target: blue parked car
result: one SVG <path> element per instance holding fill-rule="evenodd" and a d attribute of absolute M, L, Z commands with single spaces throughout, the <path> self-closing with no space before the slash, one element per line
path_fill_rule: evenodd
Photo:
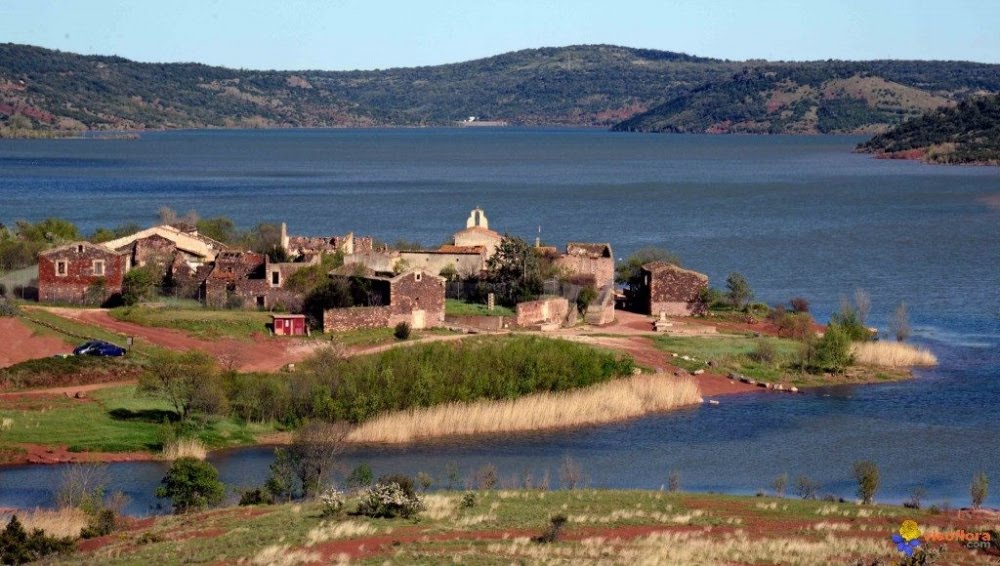
<path fill-rule="evenodd" d="M 86 355 L 112 357 L 124 356 L 127 353 L 125 349 L 113 344 L 103 341 L 89 341 L 72 350 L 74 355 Z"/>

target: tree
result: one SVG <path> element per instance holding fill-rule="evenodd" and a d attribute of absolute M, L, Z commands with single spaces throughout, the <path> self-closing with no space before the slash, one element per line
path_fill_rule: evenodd
<path fill-rule="evenodd" d="M 239 236 L 235 224 L 229 217 L 222 216 L 207 218 L 198 220 L 196 224 L 199 234 L 208 237 L 225 244 L 232 244 L 237 242 Z"/>
<path fill-rule="evenodd" d="M 288 449 L 290 464 L 294 472 L 302 497 L 311 497 L 317 495 L 330 480 L 330 476 L 338 463 L 340 455 L 346 446 L 345 440 L 350 428 L 344 423 L 336 423 L 310 422 L 296 431 L 291 445 Z"/>
<path fill-rule="evenodd" d="M 59 218 L 50 217 L 34 224 L 23 221 L 16 222 L 18 237 L 29 242 L 59 243 L 67 241 L 79 240 L 81 236 L 76 226 L 67 220 Z"/>
<path fill-rule="evenodd" d="M 857 493 L 862 500 L 862 504 L 869 505 L 873 502 L 874 497 L 880 485 L 880 474 L 877 465 L 873 462 L 868 460 L 855 462 L 854 467 L 854 475 L 858 485 Z"/>
<path fill-rule="evenodd" d="M 795 487 L 796 493 L 803 499 L 815 499 L 820 488 L 820 484 L 806 476 L 802 475 L 797 477 Z"/>
<path fill-rule="evenodd" d="M 979 509 L 988 497 L 989 479 L 985 472 L 980 472 L 974 476 L 970 490 L 971 502 L 974 509 Z"/>
<path fill-rule="evenodd" d="M 871 297 L 869 293 L 863 289 L 859 288 L 855 290 L 854 297 L 855 308 L 861 325 L 866 326 L 871 307 Z"/>
<path fill-rule="evenodd" d="M 153 296 L 156 290 L 162 283 L 163 277 L 157 273 L 154 265 L 148 265 L 133 269 L 124 275 L 122 285 L 122 302 L 126 305 L 134 305 Z"/>
<path fill-rule="evenodd" d="M 457 270 L 454 265 L 449 264 L 446 265 L 440 270 L 439 275 L 449 281 L 453 281 L 459 279 L 459 274 Z"/>
<path fill-rule="evenodd" d="M 181 353 L 163 351 L 152 354 L 147 371 L 140 376 L 138 391 L 158 397 L 170 403 L 181 421 L 186 421 L 193 412 L 215 412 L 224 404 L 225 398 L 217 368 L 212 358 L 196 349 Z"/>
<path fill-rule="evenodd" d="M 174 461 L 155 493 L 157 497 L 170 499 L 175 513 L 182 514 L 220 503 L 225 493 L 224 484 L 218 480 L 218 471 L 209 463 L 190 457 L 183 457 Z"/>
<path fill-rule="evenodd" d="M 784 497 L 786 490 L 788 482 L 788 473 L 783 473 L 775 478 L 775 479 L 772 483 L 772 487 L 775 493 L 775 497 Z"/>
<path fill-rule="evenodd" d="M 577 297 L 576 304 L 578 311 L 581 315 L 586 313 L 588 306 L 598 298 L 598 290 L 592 285 L 587 285 L 581 289 Z"/>
<path fill-rule="evenodd" d="M 537 298 L 543 292 L 543 272 L 542 259 L 535 249 L 522 239 L 514 236 L 504 235 L 494 254 L 487 262 L 488 279 L 500 303 L 511 307 L 519 302 Z"/>
<path fill-rule="evenodd" d="M 737 272 L 733 272 L 727 277 L 726 284 L 730 303 L 736 310 L 743 310 L 753 297 L 753 292 L 748 282 L 744 276 Z"/>
<path fill-rule="evenodd" d="M 838 372 L 851 363 L 852 359 L 850 350 L 851 344 L 851 338 L 839 324 L 831 323 L 827 327 L 823 337 L 807 344 L 806 349 L 811 352 L 807 355 L 808 361 L 806 365 L 814 369 Z"/>
<path fill-rule="evenodd" d="M 901 302 L 897 307 L 890 322 L 890 330 L 897 340 L 901 342 L 906 340 L 911 334 L 911 328 L 909 320 L 908 309 L 905 302 Z"/>
<path fill-rule="evenodd" d="M 872 339 L 872 335 L 864 325 L 858 310 L 847 298 L 842 298 L 840 309 L 831 316 L 831 324 L 837 325 L 848 337 L 851 341 L 867 341 Z"/>

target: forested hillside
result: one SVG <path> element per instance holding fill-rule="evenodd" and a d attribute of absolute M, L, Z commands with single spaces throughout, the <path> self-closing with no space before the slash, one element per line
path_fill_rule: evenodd
<path fill-rule="evenodd" d="M 935 111 L 905 123 L 860 145 L 858 149 L 885 157 L 920 158 L 931 162 L 944 163 L 972 163 L 1000 165 L 1000 94 L 973 98 L 962 102 L 954 107 Z"/>
<path fill-rule="evenodd" d="M 951 104 L 976 93 L 1000 92 L 1000 66 L 973 63 L 908 61 L 776 63 L 761 61 L 737 62 L 695 57 L 679 53 L 603 45 L 529 49 L 457 64 L 367 71 L 267 71 L 237 70 L 191 63 L 170 64 L 140 63 L 113 56 L 84 56 L 23 45 L 0 44 L 0 136 L 47 133 L 54 131 L 163 128 L 451 125 L 467 116 L 504 120 L 517 125 L 555 124 L 608 127 L 640 131 L 853 132 L 880 130 L 928 110 Z"/>

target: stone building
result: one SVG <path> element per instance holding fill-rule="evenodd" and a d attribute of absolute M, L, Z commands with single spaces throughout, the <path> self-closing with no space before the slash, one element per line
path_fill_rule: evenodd
<path fill-rule="evenodd" d="M 103 246 L 81 241 L 57 247 L 40 253 L 38 257 L 38 297 L 40 302 L 61 302 L 79 304 L 101 304 L 121 293 L 124 274 L 127 270 L 127 254 L 109 249 Z"/>
<path fill-rule="evenodd" d="M 663 314 L 674 316 L 688 316 L 702 313 L 705 307 L 701 300 L 702 290 L 707 288 L 709 281 L 708 276 L 694 271 L 684 269 L 667 262 L 660 261 L 644 264 L 641 269 L 642 281 L 636 292 L 638 305 L 644 313 L 656 316 Z"/>
<path fill-rule="evenodd" d="M 364 276 L 345 276 L 334 272 L 333 277 L 346 277 L 352 288 L 362 287 L 367 298 L 367 305 L 325 310 L 323 316 L 323 332 L 338 332 L 368 328 L 392 327 L 401 322 L 406 322 L 414 329 L 443 326 L 445 313 L 445 278 L 418 269 L 414 269 L 392 277 L 372 275 Z"/>
<path fill-rule="evenodd" d="M 235 307 L 244 308 L 300 310 L 303 299 L 302 295 L 285 288 L 286 280 L 295 272 L 318 262 L 319 258 L 315 255 L 311 262 L 280 263 L 272 263 L 264 253 L 226 251 L 218 254 L 213 267 L 205 281 L 202 295 L 206 304 L 213 307 Z"/>
<path fill-rule="evenodd" d="M 304 236 L 288 236 L 286 223 L 281 223 L 281 244 L 284 250 L 291 256 L 341 253 L 346 256 L 357 254 L 365 254 L 374 251 L 374 239 L 370 237 L 358 237 L 351 232 L 343 236 L 316 237 Z"/>
<path fill-rule="evenodd" d="M 214 262 L 219 253 L 228 249 L 226 245 L 208 237 L 201 235 L 194 229 L 183 230 L 171 225 L 161 225 L 145 229 L 127 236 L 100 244 L 108 249 L 128 253 L 128 269 L 139 267 L 154 263 L 165 269 L 173 263 L 174 256 L 179 255 L 192 269 Z"/>
<path fill-rule="evenodd" d="M 585 243 L 571 242 L 567 244 L 566 252 L 554 260 L 554 265 L 570 275 L 586 275 L 593 276 L 595 285 L 598 290 L 614 285 L 615 271 L 615 263 L 613 253 L 609 243 Z"/>
<path fill-rule="evenodd" d="M 430 273 L 440 274 L 448 268 L 452 269 L 459 275 L 464 277 L 478 274 L 486 268 L 486 248 L 482 246 L 469 246 L 443 245 L 438 250 L 415 251 L 399 251 L 399 258 L 407 268 L 421 269 Z"/>

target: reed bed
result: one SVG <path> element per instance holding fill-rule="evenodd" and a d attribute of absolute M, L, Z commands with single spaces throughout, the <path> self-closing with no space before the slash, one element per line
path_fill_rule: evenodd
<path fill-rule="evenodd" d="M 196 439 L 179 439 L 166 445 L 163 450 L 162 455 L 162 459 L 172 461 L 184 457 L 190 457 L 203 460 L 207 457 L 208 451 L 204 444 L 200 441 Z"/>
<path fill-rule="evenodd" d="M 929 350 L 899 342 L 879 341 L 877 342 L 861 342 L 852 344 L 852 354 L 856 364 L 893 368 L 937 365 L 937 358 Z"/>
<path fill-rule="evenodd" d="M 512 433 L 614 422 L 702 402 L 695 379 L 640 375 L 564 392 L 534 394 L 511 400 L 456 403 L 384 414 L 361 424 L 349 434 L 348 439 L 353 442 L 401 444 L 427 438 L 494 433 Z"/>
<path fill-rule="evenodd" d="M 85 512 L 77 508 L 66 507 L 58 509 L 37 509 L 15 513 L 26 531 L 30 532 L 36 529 L 41 529 L 48 535 L 58 537 L 78 537 L 81 531 L 88 523 L 89 517 Z M 0 518 L 5 526 L 13 513 L 7 513 Z"/>

